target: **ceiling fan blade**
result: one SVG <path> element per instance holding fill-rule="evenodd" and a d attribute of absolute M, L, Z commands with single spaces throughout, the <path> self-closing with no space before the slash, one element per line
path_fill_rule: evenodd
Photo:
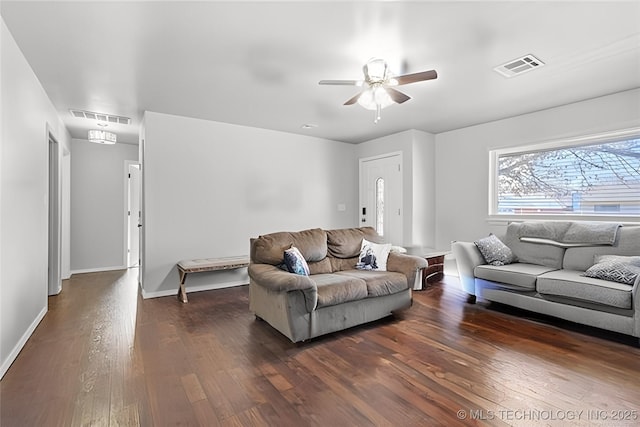
<path fill-rule="evenodd" d="M 429 71 L 427 71 L 410 74 L 402 75 L 393 78 L 397 81 L 397 85 L 401 85 L 413 83 L 421 81 L 429 80 L 437 78 L 437 73 L 434 69 Z"/>
<path fill-rule="evenodd" d="M 363 82 L 359 80 L 323 80 L 319 81 L 320 86 L 321 85 L 344 85 L 361 86 Z"/>
<path fill-rule="evenodd" d="M 359 93 L 345 102 L 343 105 L 352 105 L 356 103 L 362 94 L 362 92 Z"/>
<path fill-rule="evenodd" d="M 399 91 L 389 87 L 386 87 L 385 89 L 393 101 L 399 104 L 400 104 L 407 101 L 412 98 L 411 97 Z"/>

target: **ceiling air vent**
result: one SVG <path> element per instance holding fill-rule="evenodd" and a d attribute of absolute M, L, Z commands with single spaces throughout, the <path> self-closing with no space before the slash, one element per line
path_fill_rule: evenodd
<path fill-rule="evenodd" d="M 127 117 L 106 114 L 80 110 L 75 110 L 71 109 L 70 111 L 73 116 L 77 118 L 86 118 L 86 119 L 102 121 L 110 123 L 119 124 L 129 125 L 131 123 L 131 119 Z"/>
<path fill-rule="evenodd" d="M 541 67 L 545 65 L 545 64 L 533 55 L 530 54 L 514 60 L 513 60 L 494 68 L 495 71 L 506 77 L 512 77 L 532 70 Z"/>

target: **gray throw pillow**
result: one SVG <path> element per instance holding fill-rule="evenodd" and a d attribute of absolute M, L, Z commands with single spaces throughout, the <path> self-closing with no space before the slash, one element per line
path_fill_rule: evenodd
<path fill-rule="evenodd" d="M 627 256 L 605 255 L 595 256 L 595 264 L 584 273 L 584 276 L 626 284 L 633 285 L 640 274 L 640 256 Z"/>
<path fill-rule="evenodd" d="M 517 260 L 510 248 L 503 243 L 499 238 L 492 234 L 488 235 L 490 236 L 481 239 L 474 242 L 476 246 L 479 250 L 487 263 L 491 265 L 498 266 L 510 264 Z"/>

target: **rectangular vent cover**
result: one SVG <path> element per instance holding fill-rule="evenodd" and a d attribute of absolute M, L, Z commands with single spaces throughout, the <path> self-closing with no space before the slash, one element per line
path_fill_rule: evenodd
<path fill-rule="evenodd" d="M 512 77 L 516 75 L 522 74 L 545 65 L 545 64 L 533 55 L 530 54 L 514 60 L 513 60 L 494 68 L 495 71 L 506 77 Z"/>
<path fill-rule="evenodd" d="M 127 117 L 113 115 L 80 110 L 73 110 L 69 110 L 73 116 L 77 118 L 83 118 L 111 123 L 128 125 L 131 123 L 131 119 Z"/>

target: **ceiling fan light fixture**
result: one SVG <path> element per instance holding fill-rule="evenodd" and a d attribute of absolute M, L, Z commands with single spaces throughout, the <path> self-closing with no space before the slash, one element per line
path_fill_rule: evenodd
<path fill-rule="evenodd" d="M 117 140 L 116 134 L 102 130 L 88 130 L 88 139 L 90 142 L 102 144 L 109 144 L 107 145 L 115 144 Z"/>
<path fill-rule="evenodd" d="M 399 91 L 392 87 L 429 80 L 437 78 L 437 72 L 433 70 L 395 76 L 390 73 L 387 62 L 385 60 L 377 58 L 371 58 L 363 67 L 363 71 L 365 78 L 364 82 L 368 87 L 359 93 L 347 100 L 343 105 L 349 106 L 357 103 L 365 109 L 372 110 L 376 112 L 374 123 L 377 123 L 381 117 L 381 110 L 394 103 L 401 104 L 411 99 L 411 97 Z M 318 84 L 325 85 L 360 85 L 360 81 L 354 80 L 321 80 Z"/>
<path fill-rule="evenodd" d="M 377 82 L 383 82 L 388 76 L 388 66 L 385 60 L 375 58 L 368 61 L 363 68 L 364 73 L 366 78 L 368 82 L 372 83 Z"/>
<path fill-rule="evenodd" d="M 375 84 L 370 87 L 361 93 L 357 101 L 364 109 L 375 111 L 374 123 L 377 124 L 381 118 L 381 110 L 393 104 L 394 102 L 386 89 L 380 84 Z"/>
<path fill-rule="evenodd" d="M 375 111 L 379 108 L 382 109 L 387 107 L 393 104 L 394 102 L 387 92 L 384 87 L 380 86 L 374 86 L 376 87 L 371 87 L 364 91 L 362 93 L 358 99 L 358 104 L 364 108 L 370 110 Z"/>

